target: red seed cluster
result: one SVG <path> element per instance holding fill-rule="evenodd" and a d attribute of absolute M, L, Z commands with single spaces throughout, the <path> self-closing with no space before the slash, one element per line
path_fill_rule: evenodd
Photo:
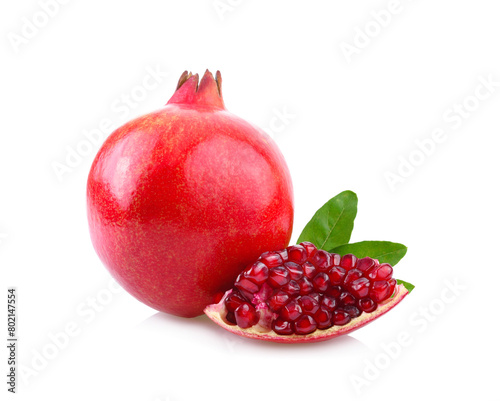
<path fill-rule="evenodd" d="M 380 303 L 392 296 L 396 285 L 396 280 L 392 278 L 393 269 L 388 263 L 381 264 L 371 258 L 358 259 L 352 254 L 342 256 L 317 249 L 312 243 L 304 242 L 276 252 L 266 252 L 252 265 L 238 276 L 231 294 L 224 300 L 227 311 L 226 320 L 244 329 L 252 327 L 258 323 L 263 312 L 271 311 L 272 315 L 271 329 L 279 335 L 307 335 L 318 329 L 323 330 L 335 325 L 340 326 L 345 325 L 364 312 L 369 313 L 375 311 Z"/>

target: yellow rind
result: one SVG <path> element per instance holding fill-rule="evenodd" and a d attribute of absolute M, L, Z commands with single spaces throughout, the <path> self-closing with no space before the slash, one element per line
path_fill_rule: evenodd
<path fill-rule="evenodd" d="M 347 324 L 343 326 L 334 326 L 325 330 L 318 330 L 308 335 L 294 335 L 284 336 L 276 334 L 274 331 L 263 332 L 258 330 L 256 325 L 248 329 L 244 329 L 226 323 L 223 319 L 221 313 L 225 313 L 225 308 L 223 304 L 225 295 L 219 304 L 210 305 L 205 308 L 204 312 L 210 319 L 223 328 L 233 333 L 244 337 L 261 340 L 282 343 L 300 343 L 324 341 L 332 338 L 352 332 L 376 319 L 386 313 L 400 302 L 408 294 L 408 290 L 402 285 L 397 285 L 395 289 L 395 294 L 389 299 L 378 305 L 378 309 L 371 313 L 363 313 L 358 317 L 353 319 Z"/>

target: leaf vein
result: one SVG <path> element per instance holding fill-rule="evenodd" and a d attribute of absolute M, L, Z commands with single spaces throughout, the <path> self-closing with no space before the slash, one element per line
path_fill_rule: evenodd
<path fill-rule="evenodd" d="M 339 215 L 337 219 L 330 230 L 329 230 L 328 234 L 323 243 L 320 247 L 320 249 L 324 249 L 324 246 L 330 237 L 332 233 L 338 222 L 344 213 L 345 209 L 345 207 L 344 207 Z M 328 211 L 328 219 L 330 215 L 330 211 Z"/>

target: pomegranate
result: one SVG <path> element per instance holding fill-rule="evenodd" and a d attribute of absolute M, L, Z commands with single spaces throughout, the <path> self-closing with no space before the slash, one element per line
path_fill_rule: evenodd
<path fill-rule="evenodd" d="M 280 249 L 287 246 L 291 235 L 293 219 L 293 199 L 291 178 L 283 156 L 271 138 L 260 129 L 225 110 L 221 90 L 221 75 L 217 71 L 216 78 L 207 70 L 200 82 L 197 74 L 183 73 L 174 94 L 165 107 L 127 123 L 112 133 L 98 152 L 90 170 L 87 186 L 87 208 L 91 238 L 97 254 L 117 281 L 136 298 L 155 309 L 183 317 L 192 317 L 202 314 L 204 308 L 230 287 L 240 272 L 264 251 Z M 247 309 L 241 308 L 237 315 L 239 321 L 253 323 L 250 304 Z"/>
<path fill-rule="evenodd" d="M 399 285 L 392 276 L 393 270 L 390 265 L 368 257 L 359 259 L 350 254 L 342 256 L 318 249 L 309 241 L 277 251 L 263 253 L 256 262 L 245 269 L 237 278 L 232 289 L 228 290 L 219 302 L 208 306 L 205 311 L 209 318 L 227 330 L 246 337 L 284 343 L 301 342 L 317 342 L 348 333 L 367 324 L 396 306 L 409 292 L 403 285 Z"/>

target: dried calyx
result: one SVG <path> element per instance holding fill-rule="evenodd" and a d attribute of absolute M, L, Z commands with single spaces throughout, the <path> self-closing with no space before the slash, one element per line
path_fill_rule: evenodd
<path fill-rule="evenodd" d="M 221 90 L 222 80 L 220 71 L 216 72 L 215 78 L 209 70 L 207 69 L 200 82 L 199 79 L 199 75 L 186 71 L 184 71 L 179 80 L 176 91 L 167 104 L 188 104 L 200 106 L 201 105 L 207 106 L 213 108 L 225 109 Z"/>

